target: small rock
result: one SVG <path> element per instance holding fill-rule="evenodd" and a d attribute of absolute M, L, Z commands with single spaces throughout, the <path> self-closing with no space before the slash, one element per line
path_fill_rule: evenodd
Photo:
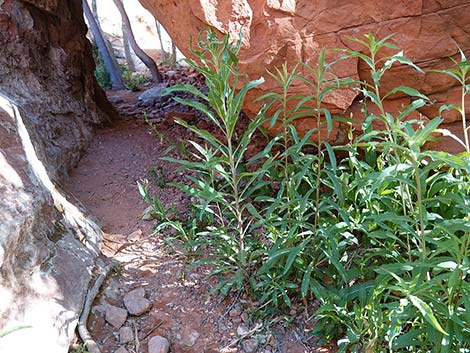
<path fill-rule="evenodd" d="M 182 344 L 187 347 L 191 347 L 194 346 L 194 345 L 200 336 L 200 335 L 197 331 L 193 330 L 189 330 L 189 332 L 185 332 L 183 333 Z"/>
<path fill-rule="evenodd" d="M 151 309 L 152 304 L 149 300 L 145 298 L 145 291 L 143 287 L 138 287 L 140 288 L 135 289 L 128 293 L 124 297 L 124 304 L 127 309 L 131 315 L 139 316 Z"/>
<path fill-rule="evenodd" d="M 250 339 L 245 340 L 242 342 L 242 346 L 245 353 L 254 353 L 258 346 L 258 342 L 256 339 L 252 338 Z"/>
<path fill-rule="evenodd" d="M 170 345 L 169 341 L 165 338 L 160 336 L 154 336 L 149 340 L 148 345 L 148 353 L 168 353 L 169 351 Z"/>
<path fill-rule="evenodd" d="M 134 339 L 134 335 L 132 330 L 130 327 L 126 326 L 123 327 L 122 326 L 119 332 L 120 343 L 127 343 L 133 340 Z"/>
<path fill-rule="evenodd" d="M 88 327 L 91 333 L 92 332 L 98 335 L 104 331 L 106 323 L 105 322 L 105 311 L 101 312 L 97 310 L 96 311 L 94 306 L 90 313 L 88 320 Z"/>
<path fill-rule="evenodd" d="M 116 328 L 119 328 L 124 324 L 127 319 L 127 314 L 128 314 L 126 310 L 112 305 L 108 305 L 105 316 L 105 320 L 109 323 Z"/>
<path fill-rule="evenodd" d="M 244 324 L 242 324 L 237 327 L 237 332 L 238 336 L 242 336 L 248 333 L 249 331 L 248 327 Z"/>
<path fill-rule="evenodd" d="M 128 353 L 127 349 L 125 347 L 121 347 L 114 352 L 115 353 Z"/>
<path fill-rule="evenodd" d="M 137 241 L 141 239 L 143 233 L 142 230 L 139 229 L 135 231 L 128 235 L 127 239 L 129 242 L 133 242 Z"/>
<path fill-rule="evenodd" d="M 112 277 L 107 281 L 107 284 L 104 289 L 103 292 L 104 296 L 106 299 L 106 303 L 111 305 L 118 306 L 120 305 L 122 299 L 121 286 L 119 282 L 119 281 Z M 111 238 L 116 240 L 117 241 L 116 243 L 112 242 L 110 243 L 113 244 L 118 244 L 117 242 L 120 242 L 125 239 L 124 235 L 122 238 Z M 107 309 L 107 308 L 107 304 L 105 307 L 105 314 Z"/>
<path fill-rule="evenodd" d="M 197 128 L 198 128 L 202 130 L 208 130 L 210 128 L 210 124 L 206 121 L 205 120 L 201 120 L 196 124 Z"/>
<path fill-rule="evenodd" d="M 232 318 L 233 325 L 234 324 L 238 324 L 242 323 L 242 319 L 239 317 L 236 317 Z"/>
<path fill-rule="evenodd" d="M 108 96 L 108 101 L 115 104 L 122 103 L 123 101 L 122 97 L 118 96 L 110 96 L 109 98 Z"/>
<path fill-rule="evenodd" d="M 154 210 L 153 206 L 148 206 L 144 211 L 144 213 L 142 217 L 142 220 L 147 221 L 151 221 L 157 218 L 154 212 L 152 211 Z"/>
<path fill-rule="evenodd" d="M 237 308 L 233 309 L 229 311 L 229 316 L 233 318 L 234 317 L 240 316 L 241 312 L 241 310 Z"/>
<path fill-rule="evenodd" d="M 140 105 L 145 106 L 152 106 L 156 104 L 154 103 L 161 102 L 162 98 L 162 92 L 165 87 L 166 89 L 166 84 L 161 84 L 157 86 L 149 89 L 148 89 L 141 94 L 138 98 Z"/>
<path fill-rule="evenodd" d="M 246 323 L 247 322 L 249 318 L 248 314 L 244 312 L 244 313 L 241 314 L 240 317 L 242 321 Z"/>

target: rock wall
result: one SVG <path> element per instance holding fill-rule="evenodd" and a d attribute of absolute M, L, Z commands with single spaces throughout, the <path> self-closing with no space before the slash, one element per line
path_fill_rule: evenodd
<path fill-rule="evenodd" d="M 45 166 L 39 159 L 29 134 L 24 124 L 24 114 L 0 95 L 0 314 L 0 333 L 23 326 L 27 327 L 0 338 L 0 352 L 9 352 L 66 353 L 73 335 L 99 250 L 102 235 L 98 226 L 85 214 L 68 200 L 64 193 L 55 186 L 48 175 Z"/>
<path fill-rule="evenodd" d="M 91 139 L 93 127 L 110 120 L 114 111 L 93 77 L 94 65 L 89 42 L 85 38 L 86 27 L 83 18 L 80 0 L 0 0 L 0 299 L 0 352 L 67 353 L 101 243 L 101 230 L 80 208 L 74 206 L 74 201 L 57 187 L 58 182 L 77 161 Z M 1 338 L 5 331 L 20 326 L 28 326 Z"/>
<path fill-rule="evenodd" d="M 76 164 L 82 152 L 91 139 L 93 126 L 104 122 L 113 114 L 112 107 L 107 101 L 103 91 L 99 88 L 93 75 L 94 65 L 89 42 L 85 39 L 86 28 L 83 18 L 80 0 L 0 0 L 0 88 L 0 93 L 7 97 L 24 111 L 27 118 L 25 122 L 31 134 L 39 155 L 44 162 L 53 178 L 65 174 L 68 169 Z"/>
<path fill-rule="evenodd" d="M 353 35 L 358 36 L 370 32 L 381 38 L 395 32 L 392 42 L 404 50 L 404 54 L 425 70 L 447 67 L 450 63 L 448 57 L 458 54 L 458 46 L 470 55 L 470 2 L 466 0 L 402 0 L 392 1 L 352 0 L 348 1 L 334 0 L 202 0 L 198 1 L 184 0 L 139 0 L 165 26 L 185 55 L 190 55 L 188 48 L 191 34 L 194 38 L 201 29 L 211 27 L 223 34 L 228 33 L 235 38 L 242 26 L 243 44 L 240 54 L 241 69 L 253 80 L 263 75 L 268 81 L 249 96 L 245 108 L 247 112 L 253 114 L 258 108 L 253 98 L 276 88 L 275 82 L 266 75 L 265 70 L 270 70 L 287 62 L 291 68 L 300 60 L 314 63 L 321 48 L 359 48 L 346 37 Z M 442 75 L 430 73 L 424 75 L 415 72 L 404 66 L 397 66 L 383 80 L 384 89 L 403 84 L 419 89 L 435 101 L 436 105 L 423 107 L 420 112 L 427 117 L 435 117 L 442 102 L 457 103 L 458 91 L 455 87 L 456 82 Z M 349 111 L 358 113 L 361 107 L 356 92 L 351 89 L 346 89 L 328 97 L 327 106 L 335 113 L 349 115 Z M 348 60 L 336 66 L 334 72 L 339 77 L 349 77 L 370 80 L 366 68 L 355 60 Z M 386 103 L 393 109 L 399 109 L 410 100 L 405 97 L 394 96 L 394 100 Z M 293 88 L 294 93 L 309 94 L 309 87 L 299 82 Z M 332 139 L 340 142 L 345 136 L 337 125 Z M 457 113 L 445 113 L 446 124 L 458 120 Z M 301 129 L 311 128 L 311 118 L 298 122 Z M 330 54 L 330 58 L 337 54 Z"/>

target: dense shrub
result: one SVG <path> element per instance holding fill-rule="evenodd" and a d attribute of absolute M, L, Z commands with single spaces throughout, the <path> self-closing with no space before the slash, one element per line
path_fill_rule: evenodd
<path fill-rule="evenodd" d="M 362 52 L 348 51 L 344 57 L 357 57 L 369 67 L 372 79 L 370 83 L 335 78 L 330 69 L 335 63 L 326 63 L 324 49 L 314 67 L 300 62 L 308 78 L 284 66 L 269 74 L 280 84 L 280 93 L 272 93 L 260 98 L 266 103 L 242 135 L 236 134 L 245 94 L 264 80 L 245 82 L 239 71 L 237 55 L 241 43 L 233 44 L 226 38 L 220 41 L 212 31 L 205 31 L 198 39 L 199 48 L 192 53 L 200 60 L 187 63 L 205 76 L 208 90 L 206 94 L 189 85 L 177 85 L 168 89 L 168 93 L 181 90 L 190 92 L 204 102 L 175 99 L 204 113 L 217 128 L 214 134 L 179 120 L 205 143 L 190 142 L 193 148 L 189 158 L 173 161 L 193 172 L 186 184 L 173 184 L 202 202 L 194 204 L 194 218 L 187 222 L 170 220 L 160 200 L 148 194 L 144 183 L 139 190 L 161 218 L 156 230 L 174 227 L 190 252 L 204 256 L 195 264 L 210 263 L 219 281 L 215 289 L 226 295 L 231 290 L 245 290 L 259 300 L 265 313 L 289 307 L 293 301 L 317 299 L 321 304 L 314 316 L 318 322 L 312 334 L 320 335 L 326 340 L 338 340 L 339 352 L 468 352 L 470 348 L 469 221 L 469 146 L 464 107 L 449 106 L 442 109 L 458 109 L 462 115 L 466 152 L 457 155 L 427 150 L 423 145 L 437 133 L 449 133 L 439 128 L 442 119 L 437 117 L 427 123 L 409 118 L 411 114 L 429 102 L 428 97 L 413 89 L 401 85 L 388 92 L 381 91 L 381 78 L 396 62 L 421 70 L 401 54 L 385 57 L 377 55 L 383 47 L 395 49 L 388 37 L 380 40 L 371 35 L 352 39 L 364 47 Z M 351 120 L 348 144 L 332 147 L 327 141 L 335 119 L 321 104 L 326 94 L 345 85 L 354 85 L 363 96 L 364 113 L 361 133 L 356 134 Z M 247 148 L 255 132 L 277 122 L 284 132 L 272 138 L 263 151 L 251 159 L 247 158 Z M 462 53 L 461 60 L 442 74 L 448 74 L 462 83 L 462 105 L 468 89 L 467 74 L 470 64 Z M 397 115 L 386 112 L 383 100 L 398 91 L 412 98 L 412 103 Z M 314 119 L 316 127 L 301 137 L 292 123 L 302 116 Z M 310 96 L 291 95 L 290 89 L 295 80 L 302 80 L 312 88 Z M 385 128 L 378 130 L 373 128 L 378 121 Z M 373 104 L 378 114 L 368 113 Z M 338 152 L 348 157 L 338 160 Z"/>

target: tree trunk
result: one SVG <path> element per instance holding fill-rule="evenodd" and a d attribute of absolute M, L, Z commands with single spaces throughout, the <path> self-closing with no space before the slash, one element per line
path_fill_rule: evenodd
<path fill-rule="evenodd" d="M 129 35 L 128 39 L 132 48 L 135 53 L 139 58 L 149 69 L 152 75 L 152 80 L 156 82 L 161 83 L 162 82 L 162 78 L 157 66 L 151 57 L 146 54 L 137 44 L 133 34 L 129 19 L 126 13 L 123 5 L 121 0 L 113 0 L 120 13 L 122 18 L 123 26 L 127 26 L 127 32 Z"/>
<path fill-rule="evenodd" d="M 176 66 L 176 56 L 177 58 L 176 46 L 175 42 L 171 39 L 172 48 L 171 59 L 170 64 L 171 62 L 171 66 Z"/>
<path fill-rule="evenodd" d="M 164 48 L 164 44 L 162 38 L 161 31 L 161 27 L 160 23 L 156 20 L 155 21 L 157 33 L 159 39 L 161 50 L 161 59 L 163 64 L 166 60 L 166 53 Z"/>
<path fill-rule="evenodd" d="M 120 68 L 120 66 L 117 61 L 113 53 L 113 48 L 111 44 L 105 35 L 101 27 L 97 6 L 97 0 L 92 0 L 92 5 L 91 10 L 96 23 L 99 30 L 108 50 L 111 54 L 111 58 L 114 66 Z M 95 42 L 97 41 L 93 38 Z M 85 1 L 89 1 L 87 0 L 82 0 Z M 121 71 L 119 68 L 119 72 Z"/>
<path fill-rule="evenodd" d="M 121 75 L 121 71 L 119 67 L 114 64 L 113 59 L 113 54 L 106 45 L 104 38 L 94 17 L 88 4 L 87 0 L 83 0 L 83 8 L 85 16 L 92 32 L 101 55 L 104 63 L 110 75 L 111 80 L 112 84 L 112 88 L 120 90 L 125 88 Z"/>
<path fill-rule="evenodd" d="M 96 20 L 99 26 L 99 19 L 97 7 L 97 0 L 92 0 L 92 8 L 91 8 L 93 15 Z M 86 1 L 84 0 L 82 0 L 84 1 Z M 89 0 L 86 0 L 87 1 Z"/>
<path fill-rule="evenodd" d="M 122 27 L 123 41 L 124 51 L 126 59 L 127 64 L 130 71 L 135 72 L 136 70 L 135 64 L 132 55 L 129 42 L 129 35 L 127 32 L 127 27 L 125 26 L 123 21 Z"/>

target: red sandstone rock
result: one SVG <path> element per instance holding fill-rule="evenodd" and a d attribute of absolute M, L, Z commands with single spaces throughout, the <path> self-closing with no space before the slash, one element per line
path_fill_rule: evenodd
<path fill-rule="evenodd" d="M 195 38 L 201 29 L 212 27 L 222 34 L 228 33 L 235 38 L 243 25 L 243 46 L 240 53 L 240 68 L 253 80 L 263 75 L 267 82 L 248 95 L 245 110 L 251 116 L 258 110 L 258 104 L 253 102 L 254 98 L 276 87 L 275 82 L 264 72 L 287 62 L 291 68 L 300 60 L 314 63 L 321 47 L 361 49 L 358 45 L 348 40 L 347 36 L 358 36 L 370 32 L 381 38 L 395 32 L 392 41 L 404 51 L 404 55 L 425 69 L 439 69 L 450 66 L 448 57 L 458 54 L 458 46 L 466 52 L 470 51 L 470 2 L 466 0 L 420 0 L 416 1 L 400 0 L 391 2 L 386 0 L 370 1 L 355 0 L 347 1 L 291 0 L 203 0 L 199 1 L 139 0 L 164 25 L 185 55 L 190 55 L 188 43 L 191 35 Z M 457 83 L 442 74 L 430 73 L 422 74 L 404 66 L 396 66 L 384 78 L 382 91 L 398 85 L 408 85 L 434 97 L 439 104 L 448 96 L 453 99 L 452 93 L 445 93 Z M 344 113 L 358 98 L 354 89 L 345 89 L 327 98 L 326 105 L 335 113 Z M 350 77 L 368 80 L 369 76 L 365 66 L 349 59 L 338 64 L 333 71 L 340 77 Z M 309 88 L 303 84 L 298 84 L 293 89 L 294 93 L 309 94 Z M 429 114 L 433 117 L 439 107 L 427 107 L 420 110 L 424 114 Z M 312 123 L 300 121 L 300 129 L 311 127 Z M 455 120 L 455 114 L 446 114 L 445 119 L 450 122 Z M 339 53 L 330 53 L 330 59 L 335 57 Z M 333 138 L 340 138 L 337 133 Z"/>

